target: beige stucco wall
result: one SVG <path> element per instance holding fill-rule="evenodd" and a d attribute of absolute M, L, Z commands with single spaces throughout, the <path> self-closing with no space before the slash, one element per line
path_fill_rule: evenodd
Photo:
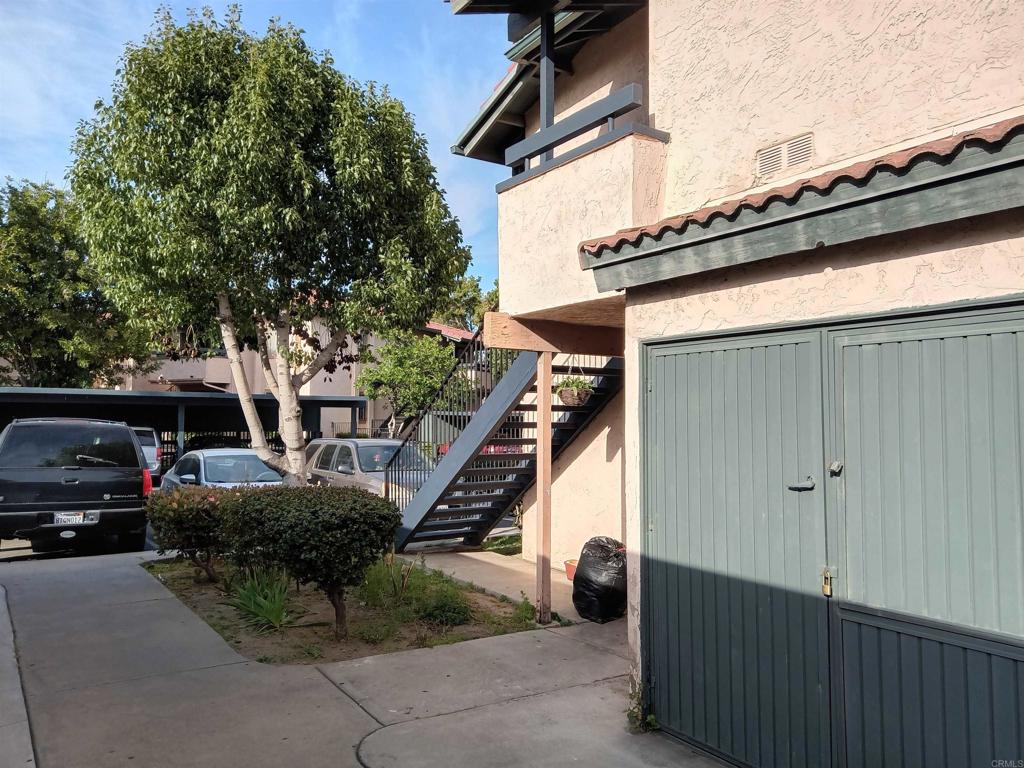
<path fill-rule="evenodd" d="M 625 456 L 626 526 L 630 597 L 629 632 L 634 664 L 639 662 L 639 575 L 638 548 L 642 539 L 641 520 L 639 360 L 641 340 L 681 334 L 867 314 L 1024 293 L 1024 212 L 1015 211 L 787 257 L 627 291 L 626 326 Z"/>
<path fill-rule="evenodd" d="M 853 3 L 843 0 L 779 0 L 757 4 L 717 0 L 652 0 L 648 8 L 584 47 L 574 61 L 575 75 L 557 78 L 556 115 L 564 117 L 628 81 L 644 83 L 648 123 L 672 137 L 644 157 L 619 145 L 584 157 L 499 195 L 499 263 L 503 311 L 521 315 L 598 297 L 591 274 L 575 268 L 575 249 L 580 241 L 697 208 L 707 203 L 788 181 L 1024 111 L 1024 3 L 1013 0 L 895 0 Z M 810 163 L 761 179 L 754 175 L 756 150 L 808 132 L 813 133 L 815 149 Z M 536 115 L 528 114 L 528 132 L 537 128 Z"/>
<path fill-rule="evenodd" d="M 581 271 L 576 247 L 581 240 L 649 221 L 660 207 L 660 184 L 666 144 L 645 137 L 630 136 L 505 191 L 498 196 L 498 229 L 500 301 L 502 311 L 516 315 L 600 298 L 591 273 Z"/>
<path fill-rule="evenodd" d="M 561 570 L 565 560 L 579 557 L 583 544 L 593 536 L 609 536 L 622 540 L 624 536 L 625 515 L 623 478 L 624 398 L 621 393 L 609 402 L 588 427 L 555 461 L 552 468 L 552 566 Z M 523 498 L 523 558 L 531 562 L 536 562 L 536 491 L 533 487 Z"/>
<path fill-rule="evenodd" d="M 847 0 L 776 0 L 766 3 L 736 3 L 731 0 L 652 0 L 649 15 L 649 81 L 652 124 L 672 135 L 666 170 L 665 213 L 671 215 L 694 209 L 711 200 L 733 195 L 770 179 L 755 179 L 754 159 L 757 149 L 811 131 L 815 142 L 814 168 L 921 137 L 950 132 L 956 125 L 1024 105 L 1024 3 L 1014 0 L 894 0 L 851 3 Z"/>

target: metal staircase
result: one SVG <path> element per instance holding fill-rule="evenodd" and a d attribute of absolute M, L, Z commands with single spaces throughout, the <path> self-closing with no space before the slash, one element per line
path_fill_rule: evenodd
<path fill-rule="evenodd" d="M 402 446 L 385 469 L 386 496 L 398 505 L 404 519 L 395 542 L 397 551 L 440 542 L 469 547 L 480 546 L 489 532 L 515 508 L 536 478 L 537 421 L 536 386 L 537 353 L 484 348 L 478 332 L 464 350 L 430 405 L 419 415 L 408 430 Z M 566 406 L 554 399 L 551 449 L 556 459 L 622 387 L 622 358 L 558 355 L 552 369 L 555 382 L 571 373 L 591 379 L 595 391 L 583 406 Z"/>

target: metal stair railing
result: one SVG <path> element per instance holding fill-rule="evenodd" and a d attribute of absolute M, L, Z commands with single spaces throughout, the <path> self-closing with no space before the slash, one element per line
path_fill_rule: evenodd
<path fill-rule="evenodd" d="M 509 369 L 518 354 L 515 350 L 488 348 L 483 344 L 481 327 L 465 346 L 431 401 L 403 431 L 404 435 L 401 447 L 393 456 L 385 468 L 385 495 L 403 511 L 432 473 L 449 448 L 463 431 L 486 398 Z"/>

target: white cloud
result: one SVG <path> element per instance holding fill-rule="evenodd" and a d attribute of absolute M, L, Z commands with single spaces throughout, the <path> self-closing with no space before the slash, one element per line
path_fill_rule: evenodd
<path fill-rule="evenodd" d="M 91 114 L 95 99 L 108 96 L 117 60 L 127 40 L 141 38 L 153 18 L 149 4 L 111 0 L 65 3 L 49 0 L 27 3 L 4 0 L 0 20 L 0 127 L 0 172 L 60 181 L 67 161 L 67 153 L 77 122 Z"/>

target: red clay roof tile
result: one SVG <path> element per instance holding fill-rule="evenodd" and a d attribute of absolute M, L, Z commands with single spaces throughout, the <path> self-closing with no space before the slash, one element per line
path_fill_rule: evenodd
<path fill-rule="evenodd" d="M 998 144 L 1024 127 L 1024 114 L 986 126 L 935 140 L 790 183 L 786 185 L 702 208 L 691 212 L 665 219 L 650 225 L 620 230 L 614 234 L 581 242 L 579 249 L 581 253 L 598 256 L 605 250 L 619 248 L 626 244 L 637 246 L 644 237 L 658 238 L 670 231 L 680 233 L 691 223 L 704 224 L 716 215 L 730 217 L 743 208 L 759 210 L 775 200 L 793 201 L 805 190 L 828 191 L 839 181 L 863 182 L 881 168 L 898 172 L 907 170 L 915 161 L 925 156 L 951 158 L 969 143 Z"/>

